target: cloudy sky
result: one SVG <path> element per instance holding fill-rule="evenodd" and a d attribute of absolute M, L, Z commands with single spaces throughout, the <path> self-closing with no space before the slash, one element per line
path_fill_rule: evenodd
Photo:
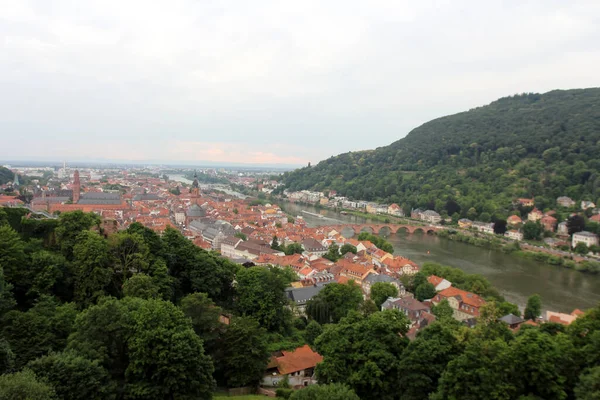
<path fill-rule="evenodd" d="M 202 161 L 284 164 L 314 163 L 337 153 L 386 145 L 406 135 L 413 128 L 433 118 L 462 111 L 514 93 L 600 86 L 600 1 L 515 1 L 287 0 L 225 1 L 201 0 L 95 0 L 53 1 L 0 0 L 0 160 L 102 160 L 171 162 Z"/>

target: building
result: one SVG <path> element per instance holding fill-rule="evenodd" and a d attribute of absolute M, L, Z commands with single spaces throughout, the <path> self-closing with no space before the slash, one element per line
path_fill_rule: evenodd
<path fill-rule="evenodd" d="M 388 207 L 387 212 L 388 214 L 400 217 L 404 217 L 404 212 L 401 207 L 394 203 Z"/>
<path fill-rule="evenodd" d="M 532 198 L 520 198 L 516 200 L 518 204 L 524 207 L 533 207 L 535 203 L 534 199 Z"/>
<path fill-rule="evenodd" d="M 471 227 L 473 223 L 470 219 L 464 218 L 458 220 L 458 224 L 460 228 L 467 229 Z"/>
<path fill-rule="evenodd" d="M 432 210 L 427 210 L 421 213 L 421 220 L 428 222 L 432 224 L 436 224 L 440 222 L 442 218 L 441 217 L 438 213 Z"/>
<path fill-rule="evenodd" d="M 299 288 L 289 287 L 285 289 L 285 293 L 288 298 L 295 306 L 296 310 L 299 314 L 304 315 L 306 307 L 306 303 L 319 293 L 324 287 L 324 286 L 333 281 L 328 281 L 321 283 L 317 283 L 313 285 Z"/>
<path fill-rule="evenodd" d="M 466 320 L 475 317 L 479 317 L 480 308 L 486 303 L 481 297 L 473 293 L 452 287 L 450 287 L 437 293 L 432 302 L 437 305 L 443 300 L 446 299 L 453 310 L 453 317 L 460 321 Z"/>
<path fill-rule="evenodd" d="M 594 203 L 590 201 L 581 201 L 581 209 L 584 210 L 588 209 L 589 208 L 594 208 L 596 207 L 595 203 Z"/>
<path fill-rule="evenodd" d="M 421 219 L 421 215 L 424 211 L 419 208 L 411 210 L 411 218 L 414 219 Z"/>
<path fill-rule="evenodd" d="M 482 233 L 489 234 L 494 234 L 494 224 L 492 223 L 488 223 L 477 221 L 476 221 L 472 223 L 472 227 L 478 231 Z"/>
<path fill-rule="evenodd" d="M 561 236 L 567 236 L 569 235 L 568 230 L 568 225 L 566 221 L 564 221 L 558 224 L 557 234 Z"/>
<path fill-rule="evenodd" d="M 306 386 L 317 383 L 316 379 L 314 376 L 314 370 L 317 364 L 323 360 L 322 356 L 312 350 L 307 344 L 292 351 L 281 351 L 272 356 L 262 381 L 262 385 L 271 387 L 279 385 L 286 375 L 290 386 Z"/>
<path fill-rule="evenodd" d="M 510 239 L 514 240 L 519 241 L 523 240 L 523 233 L 519 231 L 513 229 L 513 230 L 506 231 L 504 236 Z"/>
<path fill-rule="evenodd" d="M 525 320 L 524 319 L 518 316 L 516 316 L 512 314 L 508 314 L 498 319 L 498 321 L 502 322 L 508 325 L 508 327 L 512 330 L 518 329 L 523 322 L 524 324 Z"/>
<path fill-rule="evenodd" d="M 512 215 L 507 218 L 507 224 L 512 226 L 516 226 L 522 223 L 522 219 L 517 215 Z"/>
<path fill-rule="evenodd" d="M 375 283 L 382 282 L 389 283 L 396 287 L 398 291 L 400 297 L 403 297 L 406 292 L 404 285 L 398 280 L 388 275 L 378 274 L 374 272 L 370 272 L 362 282 L 362 287 L 363 291 L 367 296 L 370 294 L 371 288 Z"/>
<path fill-rule="evenodd" d="M 540 220 L 543 216 L 543 214 L 539 209 L 535 208 L 528 214 L 528 220 L 532 222 L 536 222 Z"/>
<path fill-rule="evenodd" d="M 409 297 L 403 298 L 390 298 L 382 304 L 382 310 L 387 309 L 394 309 L 398 310 L 403 313 L 408 317 L 411 322 L 411 326 L 414 325 L 420 321 L 424 313 L 429 313 L 430 309 L 427 305 L 413 298 Z"/>
<path fill-rule="evenodd" d="M 301 243 L 304 250 L 304 254 L 310 257 L 314 257 L 316 258 L 321 257 L 328 252 L 328 248 L 318 241 L 313 238 L 306 238 Z"/>
<path fill-rule="evenodd" d="M 578 232 L 573 234 L 572 241 L 572 247 L 574 248 L 579 243 L 583 243 L 587 245 L 588 247 L 593 246 L 597 246 L 599 243 L 598 236 L 595 234 L 590 232 L 584 231 L 580 232 Z"/>
<path fill-rule="evenodd" d="M 565 196 L 561 196 L 557 198 L 556 201 L 559 206 L 568 208 L 573 207 L 575 206 L 576 202 L 569 197 Z"/>
<path fill-rule="evenodd" d="M 452 286 L 452 283 L 445 279 L 441 277 L 434 275 L 432 275 L 427 278 L 427 281 L 433 285 L 436 291 L 441 291 L 448 288 Z"/>
<path fill-rule="evenodd" d="M 554 232 L 557 223 L 557 219 L 554 217 L 550 215 L 544 215 L 541 219 L 540 221 L 545 230 L 549 231 L 550 232 Z"/>

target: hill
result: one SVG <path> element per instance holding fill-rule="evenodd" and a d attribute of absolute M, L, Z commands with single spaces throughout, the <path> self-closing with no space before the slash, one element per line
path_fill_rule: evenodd
<path fill-rule="evenodd" d="M 5 183 L 12 182 L 14 179 L 14 173 L 8 169 L 0 166 L 0 185 L 7 184 Z"/>
<path fill-rule="evenodd" d="M 600 88 L 571 90 L 557 90 L 542 94 L 525 94 L 502 98 L 488 105 L 430 121 L 413 130 L 406 137 L 387 146 L 368 151 L 350 152 L 322 161 L 316 166 L 299 169 L 284 175 L 286 188 L 293 191 L 302 189 L 331 190 L 354 199 L 398 203 L 406 209 L 413 207 L 427 207 L 452 214 L 457 208 L 446 204 L 458 203 L 462 216 L 471 210 L 471 216 L 506 215 L 514 198 L 534 197 L 539 208 L 555 207 L 556 197 L 566 195 L 576 200 L 591 200 L 596 202 L 600 196 Z"/>

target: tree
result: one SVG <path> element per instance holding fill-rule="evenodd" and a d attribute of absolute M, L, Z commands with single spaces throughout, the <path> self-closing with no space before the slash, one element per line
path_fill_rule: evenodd
<path fill-rule="evenodd" d="M 0 279 L 9 283 L 11 288 L 14 292 L 19 303 L 22 303 L 29 286 L 27 268 L 26 264 L 25 245 L 15 230 L 8 225 L 0 225 L 0 266 L 3 270 L 4 274 Z"/>
<path fill-rule="evenodd" d="M 540 224 L 531 221 L 527 221 L 523 226 L 523 233 L 524 239 L 529 240 L 539 240 L 543 231 Z"/>
<path fill-rule="evenodd" d="M 50 400 L 57 399 L 54 389 L 48 384 L 39 380 L 31 370 L 25 369 L 25 370 L 11 374 L 0 375 L 0 398 L 4 400 Z"/>
<path fill-rule="evenodd" d="M 79 241 L 77 238 L 80 233 L 88 230 L 94 226 L 99 228 L 101 220 L 98 215 L 91 213 L 85 213 L 81 211 L 70 212 L 62 213 L 59 218 L 59 223 L 55 230 L 57 241 L 60 246 L 63 253 L 68 260 L 72 259 L 72 253 L 75 243 Z"/>
<path fill-rule="evenodd" d="M 306 314 L 312 319 L 322 324 L 339 322 L 341 318 L 345 317 L 351 310 L 357 310 L 363 301 L 362 291 L 360 287 L 353 282 L 349 280 L 348 284 L 331 283 L 325 286 L 318 294 L 308 301 L 306 308 Z"/>
<path fill-rule="evenodd" d="M 590 251 L 588 247 L 585 243 L 581 242 L 579 242 L 575 245 L 574 250 L 576 253 L 581 255 L 585 255 Z"/>
<path fill-rule="evenodd" d="M 114 261 L 113 266 L 117 280 L 121 285 L 133 273 L 144 273 L 148 272 L 149 264 L 149 249 L 141 235 L 136 233 L 119 232 L 110 236 L 109 242 Z"/>
<path fill-rule="evenodd" d="M 367 318 L 356 312 L 352 312 L 337 324 L 327 325 L 321 335 L 317 338 L 315 345 L 317 352 L 323 356 L 323 361 L 317 365 L 316 370 L 317 379 L 322 383 L 328 383 L 333 382 L 345 384 L 352 388 L 361 399 L 394 399 L 398 394 L 398 369 L 400 356 L 407 345 L 407 340 L 404 336 L 408 329 L 409 321 L 405 315 L 396 310 L 386 310 L 369 315 Z"/>
<path fill-rule="evenodd" d="M 334 383 L 326 385 L 311 385 L 305 388 L 293 392 L 289 398 L 289 400 L 360 400 L 354 391 L 348 387 L 341 384 Z"/>
<path fill-rule="evenodd" d="M 313 320 L 311 320 L 307 325 L 304 332 L 304 336 L 307 343 L 312 346 L 314 343 L 317 337 L 323 332 L 323 328 L 322 327 L 317 321 Z"/>
<path fill-rule="evenodd" d="M 123 286 L 123 296 L 136 297 L 146 299 L 159 298 L 159 289 L 151 277 L 145 274 L 141 273 L 136 273 L 128 279 L 125 282 Z"/>
<path fill-rule="evenodd" d="M 10 347 L 10 344 L 4 338 L 0 338 L 0 375 L 7 373 L 13 372 L 15 356 Z"/>
<path fill-rule="evenodd" d="M 238 238 L 244 241 L 248 240 L 247 239 L 247 237 L 244 233 L 240 232 L 236 232 L 234 235 L 234 237 Z"/>
<path fill-rule="evenodd" d="M 116 397 L 114 383 L 110 381 L 110 377 L 108 373 L 100 364 L 97 360 L 93 361 L 85 358 L 73 351 L 67 351 L 60 353 L 52 353 L 37 359 L 28 364 L 28 368 L 35 372 L 37 377 L 42 378 L 54 388 L 59 398 L 76 400 L 99 399 L 113 399 Z"/>
<path fill-rule="evenodd" d="M 291 243 L 284 249 L 285 255 L 301 254 L 305 251 L 300 243 Z"/>
<path fill-rule="evenodd" d="M 325 258 L 331 261 L 335 262 L 341 257 L 339 249 L 339 246 L 334 243 L 330 245 L 330 246 L 327 253 L 323 255 L 323 258 Z"/>
<path fill-rule="evenodd" d="M 431 310 L 434 315 L 440 320 L 444 319 L 453 318 L 453 315 L 454 311 L 446 299 L 443 299 L 441 302 L 436 305 L 433 306 Z"/>
<path fill-rule="evenodd" d="M 500 235 L 504 235 L 504 234 L 507 230 L 507 221 L 504 219 L 497 219 L 494 224 L 494 233 Z"/>
<path fill-rule="evenodd" d="M 282 275 L 272 269 L 266 269 L 262 267 L 253 267 L 245 269 L 240 269 L 237 274 L 236 278 L 237 282 L 237 296 L 235 302 L 235 307 L 240 315 L 253 317 L 264 327 L 270 331 L 276 331 L 283 327 L 285 315 L 284 311 L 284 307 L 287 303 L 284 291 L 287 285 Z"/>
<path fill-rule="evenodd" d="M 345 244 L 341 246 L 340 250 L 340 254 L 343 255 L 347 254 L 349 252 L 353 254 L 357 254 L 357 248 L 353 245 L 349 243 L 345 243 Z"/>
<path fill-rule="evenodd" d="M 15 303 L 12 293 L 13 286 L 9 283 L 4 280 L 4 275 L 2 266 L 0 264 L 0 321 L 2 321 L 2 318 L 5 313 L 10 310 L 14 307 Z"/>
<path fill-rule="evenodd" d="M 95 303 L 97 299 L 110 293 L 118 293 L 121 287 L 115 287 L 111 285 L 113 276 L 113 271 L 111 268 L 111 258 L 108 244 L 105 239 L 95 232 L 89 231 L 83 231 L 72 248 L 73 259 L 74 291 L 75 300 L 84 306 Z"/>
<path fill-rule="evenodd" d="M 542 305 L 541 298 L 538 294 L 534 294 L 528 298 L 526 307 L 524 313 L 524 318 L 527 320 L 535 320 L 541 315 L 541 311 Z"/>
<path fill-rule="evenodd" d="M 217 367 L 217 376 L 221 378 L 223 384 L 230 387 L 256 386 L 261 381 L 269 359 L 270 354 L 267 350 L 267 339 L 266 332 L 256 321 L 251 318 L 243 317 L 237 317 L 232 319 L 231 323 L 227 328 L 221 340 L 219 351 L 219 355 L 216 359 Z"/>
<path fill-rule="evenodd" d="M 219 336 L 223 333 L 225 326 L 219 320 L 222 311 L 220 307 L 216 306 L 212 300 L 204 293 L 194 293 L 182 298 L 180 306 L 185 315 L 191 319 L 193 328 L 195 332 L 203 341 L 205 350 L 208 355 L 214 356 L 216 349 Z"/>
<path fill-rule="evenodd" d="M 398 290 L 396 286 L 388 282 L 377 282 L 372 285 L 370 293 L 370 297 L 374 302 L 378 309 L 382 307 L 380 306 L 390 297 L 396 297 L 398 294 Z"/>
<path fill-rule="evenodd" d="M 108 298 L 103 300 L 97 305 L 90 307 L 78 316 L 74 332 L 69 338 L 69 347 L 90 360 L 97 360 L 110 374 L 112 380 L 118 385 L 117 392 L 124 393 L 125 397 L 152 399 L 177 398 L 209 398 L 214 388 L 213 367 L 210 357 L 205 355 L 201 340 L 192 329 L 191 321 L 172 303 L 156 299 L 148 300 L 130 297 L 119 300 Z"/>
<path fill-rule="evenodd" d="M 569 235 L 571 235 L 575 233 L 583 231 L 585 227 L 585 220 L 583 216 L 579 215 L 571 215 L 567 220 L 567 226 Z"/>
<path fill-rule="evenodd" d="M 435 288 L 432 283 L 427 282 L 418 286 L 415 291 L 415 296 L 417 300 L 422 301 L 433 298 L 435 296 L 436 292 Z"/>
<path fill-rule="evenodd" d="M 579 400 L 596 400 L 600 398 L 600 366 L 597 366 L 584 371 L 580 376 L 579 382 L 575 389 L 576 398 Z"/>
<path fill-rule="evenodd" d="M 278 239 L 276 235 L 274 235 L 272 240 L 271 247 L 271 248 L 275 250 L 279 250 L 281 249 L 279 243 Z"/>

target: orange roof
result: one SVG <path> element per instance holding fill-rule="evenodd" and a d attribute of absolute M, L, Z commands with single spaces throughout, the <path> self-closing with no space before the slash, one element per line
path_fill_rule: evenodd
<path fill-rule="evenodd" d="M 427 278 L 427 281 L 433 285 L 435 287 L 440 284 L 443 280 L 444 278 L 439 277 L 434 275 L 432 275 Z"/>
<path fill-rule="evenodd" d="M 315 352 L 307 345 L 306 345 L 293 351 L 282 351 L 283 356 L 276 358 L 277 367 L 280 374 L 285 375 L 296 372 L 315 367 L 318 363 L 322 361 L 323 357 L 319 354 Z"/>
<path fill-rule="evenodd" d="M 439 295 L 447 298 L 451 297 L 455 297 L 459 296 L 462 302 L 471 306 L 478 308 L 485 304 L 485 300 L 484 300 L 479 296 L 473 293 L 469 292 L 454 287 L 450 287 L 439 292 Z"/>
<path fill-rule="evenodd" d="M 580 316 L 584 314 L 584 312 L 579 309 L 575 309 L 571 314 L 572 315 Z"/>

